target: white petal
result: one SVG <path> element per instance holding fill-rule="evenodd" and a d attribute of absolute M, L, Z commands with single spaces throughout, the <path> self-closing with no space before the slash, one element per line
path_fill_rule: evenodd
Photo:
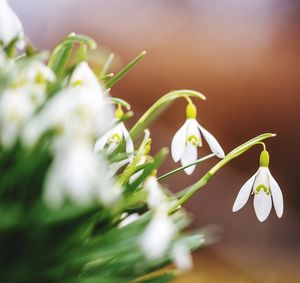
<path fill-rule="evenodd" d="M 262 222 L 266 220 L 270 213 L 272 206 L 272 202 L 271 195 L 266 193 L 262 191 L 259 193 L 254 195 L 254 207 L 256 215 L 259 221 Z"/>
<path fill-rule="evenodd" d="M 200 130 L 207 142 L 212 152 L 216 154 L 216 156 L 220 158 L 224 158 L 225 156 L 225 154 L 222 148 L 214 136 L 210 133 L 198 123 L 197 123 Z"/>
<path fill-rule="evenodd" d="M 144 184 L 144 188 L 147 192 L 148 196 L 147 197 L 147 203 L 150 208 L 160 207 L 163 203 L 164 205 L 165 199 L 166 199 L 164 194 L 156 177 L 152 176 L 151 176 L 147 178 Z"/>
<path fill-rule="evenodd" d="M 237 196 L 233 206 L 232 211 L 235 212 L 241 209 L 247 202 L 249 198 L 255 179 L 256 176 L 259 171 L 257 171 L 241 188 Z"/>
<path fill-rule="evenodd" d="M 179 270 L 184 271 L 192 270 L 193 264 L 192 258 L 190 252 L 184 245 L 180 244 L 175 244 L 171 252 L 171 256 L 173 260 L 174 263 Z"/>
<path fill-rule="evenodd" d="M 171 147 L 171 151 L 172 157 L 175 162 L 178 162 L 181 158 L 184 151 L 186 142 L 187 134 L 187 129 L 188 121 L 186 121 L 176 133 L 173 138 L 172 140 Z"/>
<path fill-rule="evenodd" d="M 98 152 L 102 150 L 103 150 L 104 147 L 108 141 L 108 136 L 110 135 L 106 134 L 104 135 L 97 140 L 94 148 L 94 152 Z"/>
<path fill-rule="evenodd" d="M 129 159 L 125 159 L 117 162 L 112 163 L 109 167 L 108 178 L 109 178 L 113 177 L 118 170 L 122 167 L 128 163 L 129 163 Z"/>
<path fill-rule="evenodd" d="M 77 65 L 71 76 L 70 80 L 70 84 L 73 85 L 77 83 L 77 81 L 81 83 L 75 87 L 86 92 L 86 95 L 95 95 L 99 98 L 103 97 L 104 95 L 104 91 L 97 78 L 94 72 L 92 71 L 87 62 L 84 61 Z"/>
<path fill-rule="evenodd" d="M 8 45 L 11 41 L 17 37 L 19 37 L 18 46 L 18 48 L 22 48 L 24 47 L 24 43 L 23 36 L 24 34 L 22 25 L 18 17 L 8 4 L 6 0 L 1 0 L 0 3 L 0 40 L 5 44 L 3 45 Z"/>
<path fill-rule="evenodd" d="M 134 213 L 130 215 L 126 215 L 120 223 L 119 222 L 118 228 L 122 228 L 134 222 L 139 219 L 140 219 L 140 215 L 138 213 Z"/>
<path fill-rule="evenodd" d="M 277 215 L 280 219 L 282 217 L 283 213 L 284 206 L 283 201 L 283 196 L 280 188 L 278 184 L 269 171 L 268 173 L 270 185 L 270 188 L 274 206 Z"/>
<path fill-rule="evenodd" d="M 193 144 L 187 143 L 184 152 L 182 156 L 181 161 L 182 166 L 185 166 L 196 161 L 197 159 L 197 147 L 192 145 Z M 196 165 L 191 165 L 193 166 L 188 167 L 185 169 L 184 170 L 188 176 L 189 175 L 192 174 L 195 169 Z"/>
<path fill-rule="evenodd" d="M 126 152 L 129 154 L 133 154 L 134 152 L 134 147 L 133 142 L 129 133 L 128 132 L 128 131 L 123 123 L 120 123 L 121 129 L 122 129 L 122 133 L 126 143 Z"/>
<path fill-rule="evenodd" d="M 167 214 L 167 212 L 162 211 L 158 210 L 149 224 L 146 228 L 144 232 L 141 236 L 140 243 L 141 247 L 147 258 L 152 259 L 156 259 L 162 257 L 170 246 L 172 240 L 176 233 L 176 228 L 171 219 Z"/>
<path fill-rule="evenodd" d="M 202 144 L 200 132 L 198 125 L 198 122 L 194 119 L 188 119 L 187 122 L 187 137 L 192 136 L 194 136 L 198 138 L 199 140 L 199 146 L 202 146 Z"/>
<path fill-rule="evenodd" d="M 268 168 L 266 167 L 260 167 L 258 172 L 257 173 L 257 179 L 256 177 L 253 187 L 254 191 L 258 186 L 263 185 L 267 188 L 271 187 L 270 186 L 268 174 Z"/>

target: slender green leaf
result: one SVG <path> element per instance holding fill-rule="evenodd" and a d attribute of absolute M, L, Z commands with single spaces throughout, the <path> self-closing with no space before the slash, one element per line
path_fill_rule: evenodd
<path fill-rule="evenodd" d="M 110 80 L 106 83 L 107 88 L 111 88 L 114 85 L 130 71 L 145 55 L 146 53 L 146 51 L 144 51 L 139 55 L 131 62 L 126 66 Z"/>

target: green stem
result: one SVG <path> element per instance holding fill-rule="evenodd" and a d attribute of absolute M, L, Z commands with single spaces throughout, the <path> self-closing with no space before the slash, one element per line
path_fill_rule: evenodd
<path fill-rule="evenodd" d="M 214 166 L 197 182 L 191 186 L 186 189 L 184 194 L 170 210 L 169 213 L 171 214 L 174 212 L 183 204 L 196 192 L 206 184 L 216 172 L 233 159 L 244 153 L 246 151 L 256 145 L 261 143 L 261 141 L 271 137 L 277 136 L 276 135 L 271 133 L 267 133 L 258 136 L 254 138 L 239 146 L 226 155 L 225 158 L 220 161 Z"/>
<path fill-rule="evenodd" d="M 196 97 L 203 100 L 207 100 L 205 96 L 199 92 L 190 90 L 176 90 L 168 93 L 163 96 L 152 105 L 142 116 L 133 127 L 130 132 L 131 137 L 134 139 L 146 129 L 149 124 L 164 110 L 173 102 L 177 99 L 180 98 L 192 97 Z"/>
<path fill-rule="evenodd" d="M 213 153 L 211 154 L 210 154 L 201 158 L 196 161 L 185 166 L 182 166 L 163 175 L 159 177 L 158 178 L 159 181 L 164 179 L 177 173 L 178 172 L 179 172 L 189 167 L 202 162 L 206 160 L 215 156 L 215 154 Z"/>

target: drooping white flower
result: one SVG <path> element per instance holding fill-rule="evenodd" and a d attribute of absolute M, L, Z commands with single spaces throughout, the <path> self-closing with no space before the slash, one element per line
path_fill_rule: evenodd
<path fill-rule="evenodd" d="M 124 123 L 119 121 L 122 117 L 123 116 L 123 112 L 120 105 L 119 105 L 117 111 L 116 109 L 115 115 L 116 119 L 114 119 L 114 123 L 118 124 L 115 126 L 105 134 L 99 138 L 96 142 L 95 147 L 95 152 L 99 152 L 105 148 L 107 154 L 110 154 L 116 150 L 122 142 L 123 140 L 125 143 L 127 155 L 128 154 L 130 158 L 133 155 L 134 151 L 134 147 L 133 142 L 128 131 L 125 126 Z"/>
<path fill-rule="evenodd" d="M 9 45 L 12 41 L 13 40 L 17 39 L 17 44 L 18 48 L 23 48 L 24 46 L 24 36 L 23 27 L 18 17 L 8 4 L 7 0 L 0 0 L 0 42 L 5 46 Z"/>
<path fill-rule="evenodd" d="M 256 173 L 243 185 L 238 194 L 234 203 L 233 208 L 233 212 L 240 210 L 247 202 L 249 198 L 251 193 L 254 194 L 254 207 L 257 218 L 261 222 L 265 221 L 269 215 L 272 207 L 272 201 L 274 206 L 276 214 L 280 219 L 282 217 L 284 205 L 283 204 L 283 198 L 281 190 L 278 184 L 271 174 L 269 168 L 269 156 L 268 152 L 264 150 L 261 154 L 260 161 L 260 167 Z"/>
<path fill-rule="evenodd" d="M 65 199 L 69 199 L 75 203 L 81 205 L 88 205 L 94 201 L 106 204 L 116 201 L 120 196 L 121 192 L 111 181 L 107 179 L 107 168 L 103 161 L 94 154 L 92 145 L 85 141 L 84 140 L 76 139 L 60 152 L 56 156 L 47 176 L 45 185 L 44 198 L 47 204 L 48 204 L 52 207 L 60 207 L 63 203 Z"/>
<path fill-rule="evenodd" d="M 196 161 L 198 157 L 198 152 L 197 148 L 202 146 L 202 135 L 207 142 L 210 148 L 215 155 L 220 158 L 224 158 L 225 156 L 224 152 L 220 145 L 213 135 L 200 125 L 196 120 L 197 112 L 196 108 L 194 104 L 188 104 L 186 112 L 187 118 L 186 122 L 183 125 L 176 133 L 172 141 L 171 148 L 172 157 L 175 162 L 181 161 L 182 166 L 185 166 Z M 189 167 L 184 169 L 187 175 L 192 174 L 195 169 L 196 165 L 193 165 Z"/>
<path fill-rule="evenodd" d="M 155 259 L 159 258 L 164 255 L 169 248 L 173 239 L 176 234 L 177 230 L 175 225 L 172 220 L 168 215 L 168 211 L 165 207 L 161 207 L 157 209 L 154 216 L 150 222 L 141 236 L 140 240 L 140 244 L 141 248 L 145 255 L 149 259 Z"/>

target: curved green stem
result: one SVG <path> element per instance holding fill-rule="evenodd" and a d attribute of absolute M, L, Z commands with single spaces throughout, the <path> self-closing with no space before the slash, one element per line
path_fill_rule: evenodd
<path fill-rule="evenodd" d="M 225 156 L 225 158 L 220 161 L 214 166 L 197 182 L 191 186 L 187 188 L 182 196 L 177 202 L 170 210 L 169 212 L 170 214 L 174 212 L 184 203 L 196 192 L 205 185 L 216 172 L 233 159 L 244 153 L 246 151 L 256 145 L 261 143 L 261 141 L 271 137 L 273 137 L 277 135 L 271 133 L 267 133 L 258 136 L 248 141 L 234 149 L 229 153 Z"/>
<path fill-rule="evenodd" d="M 163 96 L 152 105 L 142 116 L 133 127 L 130 132 L 130 134 L 133 139 L 137 137 L 146 127 L 164 110 L 173 102 L 177 99 L 180 98 L 192 97 L 196 97 L 203 100 L 207 100 L 205 96 L 199 92 L 191 90 L 176 90 L 168 93 Z"/>
<path fill-rule="evenodd" d="M 182 166 L 163 175 L 157 178 L 159 181 L 171 176 L 189 167 L 202 162 L 209 159 L 210 158 L 214 157 L 216 155 L 213 153 L 196 160 L 196 161 L 185 166 Z"/>
<path fill-rule="evenodd" d="M 132 109 L 131 108 L 130 104 L 126 101 L 122 99 L 113 97 L 108 97 L 108 101 L 112 102 L 110 103 L 119 104 L 121 105 L 128 110 Z"/>

